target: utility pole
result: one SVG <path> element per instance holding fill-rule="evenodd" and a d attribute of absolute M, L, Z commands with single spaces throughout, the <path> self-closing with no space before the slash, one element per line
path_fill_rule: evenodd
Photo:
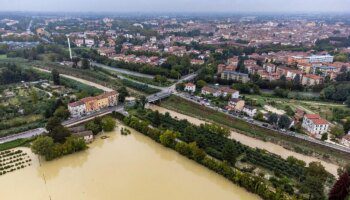
<path fill-rule="evenodd" d="M 70 42 L 70 39 L 68 35 L 66 35 L 68 44 L 70 57 L 70 58 L 72 62 L 72 54 Z"/>

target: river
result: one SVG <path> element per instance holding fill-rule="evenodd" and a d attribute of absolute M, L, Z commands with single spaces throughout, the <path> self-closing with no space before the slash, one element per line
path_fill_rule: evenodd
<path fill-rule="evenodd" d="M 192 200 L 196 199 L 205 200 L 219 199 L 224 200 L 256 200 L 261 198 L 233 184 L 221 176 L 186 158 L 174 151 L 166 148 L 147 137 L 133 130 L 131 135 L 123 136 L 119 133 L 122 125 L 118 124 L 118 128 L 113 132 L 104 134 L 111 137 L 104 140 L 99 137 L 91 144 L 87 150 L 52 161 L 48 162 L 41 160 L 27 148 L 21 148 L 29 154 L 33 161 L 32 166 L 0 176 L 0 189 L 1 199 L 12 200 L 24 199 L 29 200 L 113 200 L 117 199 L 126 200 Z"/>
<path fill-rule="evenodd" d="M 231 138 L 253 148 L 258 148 L 266 150 L 270 152 L 281 156 L 281 157 L 286 159 L 289 156 L 293 156 L 298 159 L 302 160 L 308 163 L 316 161 L 321 163 L 325 168 L 329 172 L 333 174 L 333 175 L 337 177 L 337 170 L 339 166 L 316 158 L 311 156 L 307 156 L 299 153 L 294 152 L 290 150 L 286 149 L 279 145 L 269 142 L 267 142 L 254 138 L 238 133 L 234 131 L 231 131 Z M 169 112 L 172 117 L 176 117 L 179 119 L 187 119 L 191 123 L 198 125 L 205 123 L 205 121 L 186 115 L 155 105 L 151 104 L 150 103 L 149 108 L 153 110 L 157 110 L 161 113 Z"/>

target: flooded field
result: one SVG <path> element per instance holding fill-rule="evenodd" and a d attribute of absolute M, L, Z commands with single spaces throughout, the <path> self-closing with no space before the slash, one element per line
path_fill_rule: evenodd
<path fill-rule="evenodd" d="M 213 172 L 182 156 L 177 153 L 158 144 L 140 133 L 133 131 L 131 135 L 123 136 L 120 133 L 121 124 L 114 132 L 105 135 L 111 136 L 104 140 L 97 138 L 95 142 L 91 144 L 88 150 L 56 160 L 50 162 L 40 161 L 29 149 L 23 148 L 32 158 L 32 166 L 0 176 L 0 189 L 1 199 L 12 200 L 24 199 L 29 200 L 113 200 L 117 199 L 124 200 L 192 200 L 196 199 L 207 200 L 219 199 L 224 200 L 256 200 L 258 197 L 235 185 Z"/>
<path fill-rule="evenodd" d="M 326 169 L 328 171 L 334 175 L 337 176 L 337 170 L 339 166 L 334 164 L 323 161 L 319 159 L 294 152 L 290 150 L 288 150 L 279 145 L 270 142 L 266 142 L 238 133 L 234 131 L 231 131 L 231 138 L 232 138 L 244 144 L 253 148 L 260 148 L 281 156 L 281 157 L 286 158 L 289 156 L 293 156 L 298 159 L 305 161 L 307 163 L 313 162 L 314 161 L 318 161 L 322 163 L 322 164 Z M 199 124 L 205 123 L 205 121 L 189 116 L 161 107 L 152 104 L 148 107 L 153 110 L 158 110 L 159 112 L 165 114 L 163 113 L 169 112 L 170 115 L 179 119 L 186 119 L 190 122 L 196 125 L 201 125 Z"/>

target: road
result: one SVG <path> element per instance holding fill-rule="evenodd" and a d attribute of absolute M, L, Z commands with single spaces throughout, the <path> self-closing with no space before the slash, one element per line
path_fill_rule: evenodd
<path fill-rule="evenodd" d="M 71 118 L 61 123 L 66 127 L 70 127 L 87 121 L 92 119 L 96 117 L 103 116 L 111 113 L 114 111 L 119 112 L 123 114 L 126 114 L 124 110 L 124 106 L 122 105 L 117 105 L 119 106 L 109 107 L 87 115 L 80 118 Z M 18 139 L 27 138 L 32 138 L 30 137 L 41 135 L 47 132 L 45 128 L 38 128 L 36 129 L 30 130 L 20 133 L 1 138 L 0 139 L 0 144 L 7 142 L 10 142 Z"/>
<path fill-rule="evenodd" d="M 99 67 L 110 70 L 118 72 L 124 74 L 136 76 L 140 77 L 153 79 L 156 76 L 152 75 L 144 74 L 137 72 L 132 71 L 120 68 L 111 67 L 106 65 L 94 62 L 91 62 L 91 64 L 96 66 Z"/>
<path fill-rule="evenodd" d="M 65 126 L 68 127 L 69 127 L 85 122 L 97 117 L 103 116 L 111 113 L 114 111 L 126 114 L 124 110 L 124 105 L 120 104 L 120 105 L 112 107 L 108 107 L 92 113 L 84 116 L 82 117 L 75 118 L 71 118 L 61 123 Z"/>
<path fill-rule="evenodd" d="M 241 117 L 240 115 L 236 114 L 232 114 L 225 112 L 221 109 L 220 108 L 209 105 L 203 105 L 202 103 L 198 102 L 196 98 L 186 93 L 173 93 L 176 95 L 187 100 L 203 106 L 205 106 L 216 111 L 224 113 L 224 114 L 237 119 L 245 121 L 248 123 L 258 126 L 265 129 L 268 129 L 272 131 L 278 132 L 281 134 L 294 137 L 303 140 L 313 143 L 328 147 L 342 152 L 349 153 L 350 153 L 350 148 L 340 145 L 326 142 L 319 140 L 316 139 L 309 136 L 297 133 L 292 131 L 286 130 L 287 131 L 277 130 L 275 129 L 269 125 L 268 126 L 264 126 L 265 123 L 246 117 Z"/>
<path fill-rule="evenodd" d="M 36 128 L 38 129 L 29 130 L 18 134 L 12 135 L 6 137 L 0 138 L 0 144 L 7 142 L 13 141 L 18 139 L 29 138 L 33 137 L 34 136 L 40 135 L 46 132 L 46 129 L 44 128 Z"/>
<path fill-rule="evenodd" d="M 114 90 L 112 89 L 107 87 L 90 81 L 72 76 L 64 74 L 60 74 L 60 76 L 74 80 L 90 86 L 100 89 L 106 92 L 109 92 Z M 35 69 L 43 72 L 50 73 L 51 73 L 51 71 L 44 69 L 36 67 L 32 67 Z"/>

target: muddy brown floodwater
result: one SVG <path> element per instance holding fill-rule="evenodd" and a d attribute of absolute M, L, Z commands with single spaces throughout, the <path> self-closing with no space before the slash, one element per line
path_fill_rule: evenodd
<path fill-rule="evenodd" d="M 293 156 L 298 159 L 302 160 L 308 163 L 316 161 L 321 163 L 325 168 L 328 172 L 332 173 L 333 175 L 337 177 L 337 170 L 339 166 L 316 158 L 314 157 L 308 156 L 288 150 L 279 145 L 269 142 L 264 142 L 264 141 L 241 134 L 234 131 L 231 131 L 231 135 L 230 137 L 244 144 L 253 148 L 258 148 L 266 150 L 270 152 L 281 156 L 281 157 L 286 159 L 289 156 Z M 153 110 L 158 110 L 159 112 L 165 114 L 163 113 L 169 112 L 170 115 L 179 119 L 186 119 L 191 123 L 198 125 L 205 123 L 205 121 L 186 115 L 155 105 L 151 104 L 150 103 L 149 108 Z"/>
<path fill-rule="evenodd" d="M 105 134 L 111 136 L 103 141 L 99 136 L 86 151 L 67 156 L 50 162 L 40 161 L 29 149 L 23 148 L 31 157 L 33 161 L 32 166 L 0 176 L 0 189 L 1 199 L 12 200 L 18 200 L 22 199 L 31 200 L 128 200 L 211 200 L 217 199 L 224 200 L 257 200 L 259 197 L 233 184 L 219 175 L 169 149 L 164 147 L 143 135 L 133 130 L 131 135 L 121 136 L 120 130 L 123 126 L 118 123 L 118 128 L 113 132 Z"/>

